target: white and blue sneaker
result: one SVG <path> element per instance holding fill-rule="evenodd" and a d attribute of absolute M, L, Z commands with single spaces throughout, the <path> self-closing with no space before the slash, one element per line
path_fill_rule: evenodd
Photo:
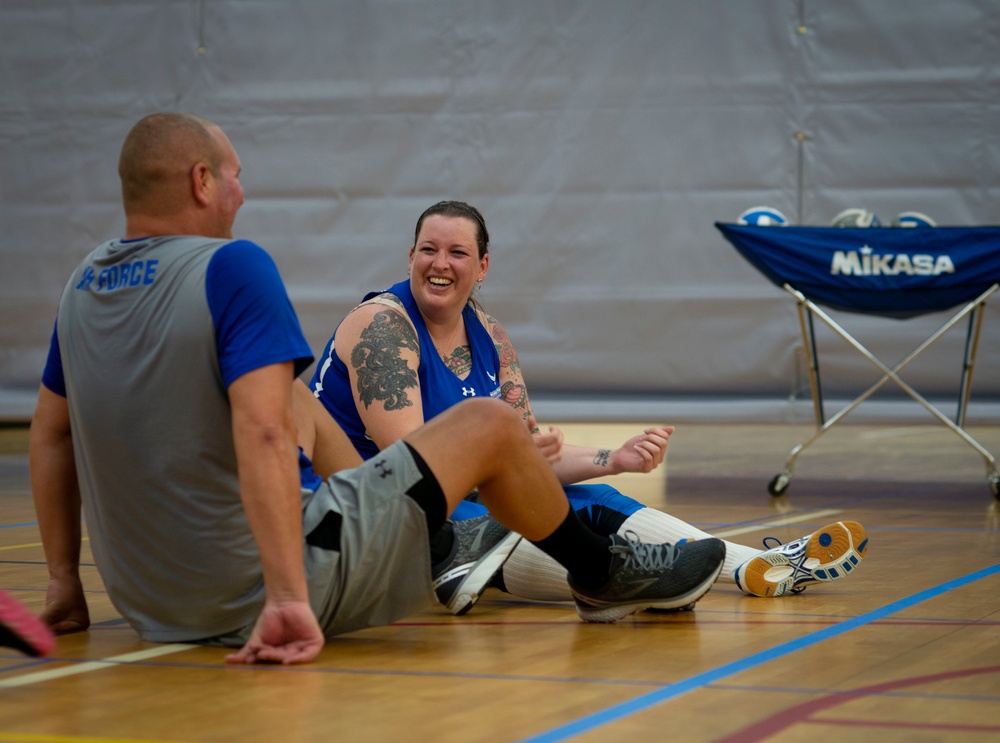
<path fill-rule="evenodd" d="M 843 521 L 830 524 L 813 533 L 783 545 L 774 537 L 764 538 L 765 551 L 745 562 L 736 570 L 734 576 L 737 586 L 746 594 L 763 597 L 774 597 L 801 592 L 809 584 L 834 581 L 843 578 L 855 570 L 864 556 L 868 545 L 868 538 L 863 525 L 853 521 Z"/>

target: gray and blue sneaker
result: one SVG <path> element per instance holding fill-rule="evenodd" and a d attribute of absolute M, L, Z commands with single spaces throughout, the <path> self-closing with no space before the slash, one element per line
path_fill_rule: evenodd
<path fill-rule="evenodd" d="M 569 581 L 580 617 L 586 622 L 613 622 L 636 612 L 648 609 L 668 610 L 686 608 L 704 596 L 712 586 L 721 571 L 725 556 L 725 543 L 715 538 L 687 542 L 681 545 L 642 543 L 634 532 L 627 531 L 624 536 L 610 535 L 612 561 L 608 583 L 597 589 L 587 589 L 574 585 L 571 576 Z"/>
<path fill-rule="evenodd" d="M 433 587 L 438 601 L 454 615 L 463 615 L 473 607 L 512 552 L 521 538 L 519 534 L 512 532 L 488 514 L 480 517 L 453 522 L 454 539 L 450 556 L 433 568 Z"/>

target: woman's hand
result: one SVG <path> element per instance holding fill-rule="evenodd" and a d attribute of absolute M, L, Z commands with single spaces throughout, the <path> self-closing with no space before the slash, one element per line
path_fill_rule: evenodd
<path fill-rule="evenodd" d="M 555 427 L 550 426 L 547 433 L 541 432 L 534 417 L 530 416 L 526 421 L 529 430 L 536 445 L 549 464 L 553 465 L 562 459 L 563 434 L 561 430 Z"/>
<path fill-rule="evenodd" d="M 626 441 L 620 448 L 613 451 L 610 456 L 612 469 L 617 473 L 623 472 L 644 473 L 650 472 L 657 467 L 664 461 L 669 437 L 675 430 L 673 426 L 647 428 L 641 435 L 635 436 Z"/>

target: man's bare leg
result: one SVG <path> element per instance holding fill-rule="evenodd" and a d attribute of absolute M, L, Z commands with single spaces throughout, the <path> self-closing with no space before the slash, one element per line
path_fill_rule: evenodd
<path fill-rule="evenodd" d="M 722 567 L 726 546 L 718 538 L 696 541 L 681 546 L 644 544 L 635 539 L 599 536 L 584 526 L 572 509 L 552 469 L 534 443 L 518 413 L 502 402 L 481 398 L 457 404 L 405 439 L 424 459 L 444 493 L 450 512 L 471 488 L 478 486 L 481 499 L 500 523 L 529 540 L 567 569 L 569 582 L 580 616 L 588 621 L 610 622 L 646 608 L 675 609 L 692 604 L 708 591 Z"/>
<path fill-rule="evenodd" d="M 482 501 L 498 521 L 532 541 L 538 541 L 550 535 L 565 519 L 569 510 L 569 504 L 552 469 L 538 450 L 520 416 L 509 406 L 501 402 L 483 398 L 463 402 L 446 411 L 406 437 L 406 442 L 419 452 L 433 472 L 448 502 L 448 513 L 472 490 L 477 487 Z"/>

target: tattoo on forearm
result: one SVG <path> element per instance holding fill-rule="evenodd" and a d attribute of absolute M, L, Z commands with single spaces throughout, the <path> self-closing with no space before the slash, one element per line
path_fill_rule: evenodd
<path fill-rule="evenodd" d="M 524 386 L 515 384 L 511 382 L 507 382 L 501 386 L 501 399 L 517 409 L 521 409 L 525 406 L 527 399 L 526 391 Z"/>
<path fill-rule="evenodd" d="M 376 314 L 367 328 L 362 331 L 359 342 L 351 352 L 351 363 L 357 374 L 358 396 L 367 409 L 376 400 L 383 401 L 386 411 L 398 410 L 413 405 L 407 394 L 407 389 L 417 389 L 417 373 L 401 357 L 401 349 L 413 350 L 419 353 L 419 342 L 412 326 L 396 312 L 383 311 Z"/>
<path fill-rule="evenodd" d="M 611 450 L 607 449 L 600 449 L 594 459 L 594 464 L 599 466 L 604 467 L 608 466 L 611 454 Z"/>

